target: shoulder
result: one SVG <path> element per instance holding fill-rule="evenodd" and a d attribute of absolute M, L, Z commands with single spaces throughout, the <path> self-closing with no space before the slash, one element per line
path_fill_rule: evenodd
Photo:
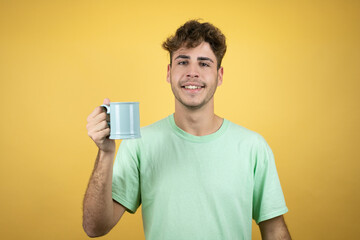
<path fill-rule="evenodd" d="M 145 144 L 147 145 L 151 145 L 163 141 L 163 139 L 168 138 L 171 133 L 171 127 L 169 121 L 169 117 L 165 117 L 151 124 L 141 128 L 141 137 L 140 141 Z"/>
<path fill-rule="evenodd" d="M 243 141 L 255 144 L 260 144 L 266 142 L 262 135 L 257 132 L 254 131 L 242 126 L 232 122 L 228 120 L 226 120 L 228 123 L 227 135 L 232 138 L 237 139 L 240 141 Z"/>
<path fill-rule="evenodd" d="M 123 140 L 122 144 L 130 145 L 141 146 L 145 143 L 147 145 L 153 142 L 155 142 L 159 139 L 163 137 L 164 135 L 169 134 L 169 128 L 168 117 L 159 120 L 149 125 L 142 127 L 141 126 L 140 133 L 141 137 L 140 138 Z"/>
<path fill-rule="evenodd" d="M 170 117 L 165 117 L 149 125 L 145 126 L 141 128 L 141 134 L 144 135 L 148 135 L 157 134 L 160 132 L 164 131 L 168 128 L 169 124 L 169 122 L 168 118 Z"/>

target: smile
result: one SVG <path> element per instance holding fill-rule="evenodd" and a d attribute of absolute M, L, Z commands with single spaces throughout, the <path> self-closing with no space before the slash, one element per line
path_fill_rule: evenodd
<path fill-rule="evenodd" d="M 189 85 L 187 86 L 183 86 L 183 88 L 188 89 L 199 89 L 204 87 L 201 86 Z"/>

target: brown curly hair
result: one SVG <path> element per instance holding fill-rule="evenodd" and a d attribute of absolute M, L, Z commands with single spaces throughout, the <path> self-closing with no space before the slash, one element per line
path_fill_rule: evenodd
<path fill-rule="evenodd" d="M 226 38 L 219 29 L 210 23 L 207 22 L 201 23 L 197 20 L 189 20 L 182 26 L 178 28 L 174 36 L 171 36 L 164 41 L 162 47 L 170 53 L 170 66 L 172 63 L 172 57 L 173 53 L 182 47 L 191 48 L 195 48 L 203 42 L 207 42 L 210 46 L 216 57 L 217 61 L 217 68 L 220 69 L 222 59 L 225 54 L 227 46 L 226 45 Z"/>

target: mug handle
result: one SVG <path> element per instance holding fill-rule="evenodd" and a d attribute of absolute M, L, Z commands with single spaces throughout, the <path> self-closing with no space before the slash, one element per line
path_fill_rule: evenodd
<path fill-rule="evenodd" d="M 104 104 L 100 106 L 106 109 L 106 113 L 109 114 L 110 114 L 110 106 L 109 106 L 105 104 Z"/>
<path fill-rule="evenodd" d="M 99 107 L 102 107 L 106 109 L 106 113 L 109 114 L 110 114 L 110 106 L 104 104 Z M 107 122 L 110 127 L 110 121 Z"/>

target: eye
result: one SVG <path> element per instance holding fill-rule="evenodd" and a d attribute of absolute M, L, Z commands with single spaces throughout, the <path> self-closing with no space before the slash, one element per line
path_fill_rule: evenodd
<path fill-rule="evenodd" d="M 187 63 L 187 61 L 180 61 L 176 64 L 181 65 L 186 65 Z"/>
<path fill-rule="evenodd" d="M 200 62 L 200 66 L 203 67 L 210 67 L 210 65 L 204 62 Z"/>

